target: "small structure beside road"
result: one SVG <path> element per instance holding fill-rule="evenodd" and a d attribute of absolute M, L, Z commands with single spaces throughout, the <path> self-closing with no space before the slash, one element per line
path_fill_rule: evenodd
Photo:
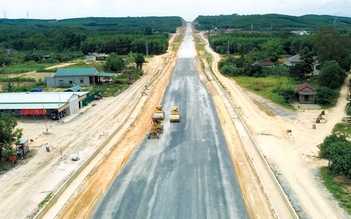
<path fill-rule="evenodd" d="M 41 117 L 45 118 L 54 114 L 59 115 L 68 115 L 78 113 L 79 109 L 83 107 L 83 100 L 87 97 L 88 92 L 18 92 L 16 93 L 0 93 L 0 114 L 9 114 L 13 116 L 26 116 Z"/>
<path fill-rule="evenodd" d="M 101 83 L 102 79 L 102 77 L 112 77 L 116 75 L 114 73 L 110 73 L 100 72 L 95 68 L 60 68 L 56 71 L 55 75 L 45 78 L 45 82 L 48 88 L 49 87 L 60 87 L 68 85 L 71 86 L 78 86 L 78 85 L 83 87 L 97 84 Z"/>
<path fill-rule="evenodd" d="M 23 157 L 25 153 L 26 154 L 29 150 L 29 139 L 25 138 L 21 138 L 16 144 L 16 148 L 17 156 L 19 156 Z"/>
<path fill-rule="evenodd" d="M 295 92 L 298 96 L 299 100 L 299 103 L 306 104 L 314 104 L 315 102 L 316 90 L 311 85 L 306 82 L 302 84 L 295 90 Z"/>

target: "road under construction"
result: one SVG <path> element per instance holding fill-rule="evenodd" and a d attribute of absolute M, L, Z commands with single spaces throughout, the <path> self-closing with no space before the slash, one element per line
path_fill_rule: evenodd
<path fill-rule="evenodd" d="M 235 146 L 240 144 L 239 139 L 248 139 L 249 131 L 237 124 L 240 116 L 235 110 L 228 95 L 222 94 L 219 102 L 218 94 L 225 91 L 220 88 L 220 84 L 208 70 L 208 64 L 203 60 L 205 73 L 199 70 L 199 60 L 195 60 L 196 54 L 191 27 L 188 25 L 184 41 L 182 42 L 173 74 L 167 73 L 168 77 L 158 76 L 161 71 L 157 71 L 153 88 L 147 89 L 148 82 L 141 94 L 149 91 L 148 95 L 141 96 L 140 100 L 146 100 L 145 104 L 140 101 L 132 109 L 141 109 L 139 114 L 133 110 L 125 121 L 131 121 L 129 128 L 122 129 L 127 130 L 117 145 L 122 145 L 122 149 L 118 146 L 102 159 L 103 153 L 99 153 L 89 163 L 88 167 L 96 170 L 83 170 L 64 193 L 54 208 L 50 208 L 48 215 L 54 215 L 66 204 L 57 218 L 78 217 L 84 217 L 93 214 L 93 218 L 181 218 L 248 218 L 254 215 L 264 218 L 280 217 L 291 218 L 295 216 L 285 199 L 285 195 L 279 192 L 272 194 L 274 200 L 267 201 L 267 190 L 262 191 L 262 177 L 256 182 L 257 174 L 246 164 L 245 170 L 239 170 L 241 176 L 237 177 L 238 169 L 233 166 L 253 161 L 247 158 L 246 149 Z M 233 137 L 233 133 L 225 128 L 236 129 L 225 121 L 234 120 L 235 126 L 240 128 L 240 136 Z M 229 120 L 222 118 L 228 116 L 220 113 L 219 106 L 230 114 Z M 100 181 L 112 175 L 116 177 L 110 185 L 109 177 L 106 184 Z M 136 138 L 133 132 L 136 126 L 140 132 L 146 133 Z M 155 139 L 149 139 L 150 133 L 154 131 Z M 279 185 L 275 188 L 269 188 L 269 190 L 279 191 Z M 65 198 L 72 196 L 71 201 L 66 203 Z M 263 157 L 261 167 L 266 168 Z M 81 186 L 77 187 L 85 177 L 85 181 Z M 151 123 L 154 119 L 161 123 Z M 110 146 L 102 149 L 106 152 Z M 114 144 L 113 140 L 106 145 Z M 228 132 L 232 133 L 229 139 Z M 92 163 L 102 162 L 98 165 Z M 248 186 L 242 184 L 249 182 Z M 145 117 L 146 112 L 150 117 Z M 75 190 L 75 195 L 70 194 Z M 156 110 L 150 108 L 156 106 Z M 225 140 L 223 130 L 226 134 Z"/>
<path fill-rule="evenodd" d="M 211 95 L 206 89 L 198 76 L 196 68 L 195 49 L 191 28 L 188 27 L 173 74 L 161 104 L 164 109 L 171 109 L 175 105 L 182 109 L 180 115 L 182 119 L 177 123 L 171 123 L 169 118 L 170 114 L 166 113 L 165 118 L 162 123 L 163 132 L 157 140 L 150 140 L 146 137 L 134 152 L 95 209 L 92 218 L 224 218 L 249 218 L 248 214 L 235 173 L 234 167 L 231 159 Z"/>

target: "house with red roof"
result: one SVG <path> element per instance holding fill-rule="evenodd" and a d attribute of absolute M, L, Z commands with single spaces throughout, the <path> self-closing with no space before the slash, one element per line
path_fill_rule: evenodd
<path fill-rule="evenodd" d="M 274 66 L 274 63 L 272 61 L 268 60 L 263 60 L 262 63 L 264 67 L 270 67 Z"/>
<path fill-rule="evenodd" d="M 299 98 L 299 103 L 308 104 L 314 104 L 315 102 L 316 90 L 311 85 L 306 82 L 302 84 L 295 90 L 295 92 Z"/>

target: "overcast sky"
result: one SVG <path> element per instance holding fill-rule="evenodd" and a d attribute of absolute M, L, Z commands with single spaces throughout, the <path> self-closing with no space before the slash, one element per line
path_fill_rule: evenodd
<path fill-rule="evenodd" d="M 268 1 L 260 0 L 0 0 L 0 19 L 5 17 L 10 19 L 19 18 L 48 19 L 58 19 L 88 17 L 125 17 L 129 16 L 133 17 L 156 16 L 179 16 L 183 18 L 187 21 L 193 21 L 198 15 L 225 15 L 237 13 L 238 15 L 275 13 L 298 16 L 308 14 L 324 14 L 351 17 L 351 0 L 272 0 Z"/>

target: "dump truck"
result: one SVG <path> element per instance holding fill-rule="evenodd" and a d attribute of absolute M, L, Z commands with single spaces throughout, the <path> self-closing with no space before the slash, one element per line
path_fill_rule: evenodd
<path fill-rule="evenodd" d="M 179 122 L 180 120 L 180 118 L 178 106 L 172 106 L 170 117 L 169 116 L 170 122 Z"/>
<path fill-rule="evenodd" d="M 152 117 L 154 119 L 163 120 L 165 116 L 165 114 L 164 114 L 162 105 L 158 105 L 156 108 L 156 109 Z"/>
<path fill-rule="evenodd" d="M 159 139 L 161 133 L 163 133 L 163 126 L 162 121 L 158 118 L 152 118 L 152 125 L 151 127 L 148 135 L 148 139 Z"/>

